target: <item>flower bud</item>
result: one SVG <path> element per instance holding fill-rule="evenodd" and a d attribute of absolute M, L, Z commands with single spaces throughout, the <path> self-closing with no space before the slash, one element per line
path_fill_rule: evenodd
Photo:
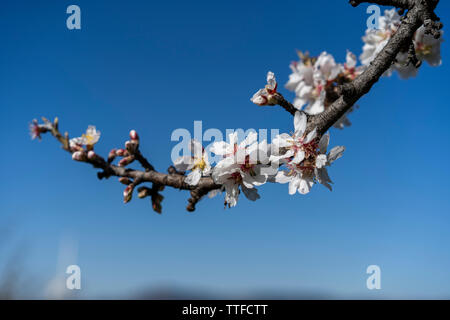
<path fill-rule="evenodd" d="M 140 198 L 144 198 L 150 195 L 150 189 L 146 188 L 147 187 L 143 187 L 138 189 L 138 197 Z"/>
<path fill-rule="evenodd" d="M 132 198 L 133 187 L 132 185 L 128 185 L 125 189 L 123 193 L 124 201 L 123 199 L 124 203 L 128 203 Z"/>
<path fill-rule="evenodd" d="M 119 177 L 119 182 L 125 185 L 128 185 L 132 183 L 132 182 L 129 178 L 125 177 L 121 177 L 120 179 Z"/>
<path fill-rule="evenodd" d="M 136 151 L 138 147 L 138 142 L 137 144 L 136 140 L 132 140 L 130 141 L 126 141 L 125 146 L 126 149 L 130 154 L 134 154 Z"/>
<path fill-rule="evenodd" d="M 72 154 L 72 159 L 76 161 L 85 161 L 86 159 L 86 155 L 84 151 L 77 151 L 73 153 Z"/>
<path fill-rule="evenodd" d="M 107 160 L 109 164 L 110 162 L 111 164 L 112 160 L 113 162 L 116 156 L 116 152 L 117 150 L 115 149 L 113 149 L 109 152 Z"/>
<path fill-rule="evenodd" d="M 139 137 L 136 131 L 135 130 L 131 130 L 129 134 L 131 139 L 133 140 L 137 140 L 138 142 L 139 138 Z"/>
<path fill-rule="evenodd" d="M 128 156 L 124 158 L 119 161 L 118 165 L 119 167 L 123 167 L 133 162 L 134 161 L 134 157 L 132 156 Z"/>
<path fill-rule="evenodd" d="M 160 214 L 161 214 L 162 210 L 161 202 L 162 202 L 164 198 L 162 195 L 158 193 L 154 193 L 151 198 L 152 203 L 152 207 L 154 211 Z"/>
<path fill-rule="evenodd" d="M 90 160 L 94 160 L 97 156 L 95 152 L 92 150 L 90 150 L 87 154 L 87 158 Z"/>
<path fill-rule="evenodd" d="M 128 156 L 128 152 L 124 149 L 120 149 L 116 150 L 116 156 L 122 156 L 120 157 Z"/>

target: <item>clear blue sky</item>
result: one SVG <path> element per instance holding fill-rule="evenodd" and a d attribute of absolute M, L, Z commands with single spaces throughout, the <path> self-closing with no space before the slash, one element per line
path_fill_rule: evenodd
<path fill-rule="evenodd" d="M 193 120 L 202 120 L 204 128 L 276 128 L 292 131 L 292 118 L 281 109 L 255 107 L 248 98 L 264 84 L 266 71 L 274 71 L 282 86 L 288 80 L 290 62 L 296 59 L 296 49 L 308 50 L 314 54 L 326 50 L 343 62 L 347 48 L 360 55 L 366 18 L 365 7 L 353 8 L 344 1 L 86 1 L 2 1 L 0 13 L 0 93 L 2 142 L 1 223 L 17 225 L 15 239 L 27 247 L 25 258 L 27 273 L 44 283 L 65 269 L 57 266 L 59 248 L 64 238 L 71 237 L 78 245 L 77 263 L 82 269 L 83 288 L 79 296 L 88 298 L 126 295 L 135 290 L 155 286 L 176 286 L 239 294 L 268 290 L 323 293 L 337 297 L 402 298 L 450 298 L 450 262 L 449 137 L 450 97 L 448 81 L 450 55 L 446 41 L 442 47 L 443 65 L 437 69 L 424 65 L 416 79 L 401 81 L 397 75 L 382 80 L 359 102 L 360 108 L 350 116 L 353 126 L 342 131 L 332 129 L 331 145 L 346 145 L 346 154 L 329 169 L 335 191 L 316 185 L 308 196 L 289 196 L 286 185 L 267 185 L 260 188 L 261 199 L 254 204 L 242 198 L 237 208 L 223 210 L 223 197 L 202 201 L 194 214 L 185 212 L 187 193 L 169 189 L 164 192 L 163 215 L 154 214 L 147 200 L 134 200 L 125 206 L 122 202 L 123 187 L 115 180 L 99 181 L 92 167 L 72 161 L 51 136 L 45 136 L 42 142 L 30 141 L 27 125 L 34 118 L 59 116 L 61 129 L 75 135 L 81 134 L 90 123 L 103 132 L 96 149 L 103 155 L 126 140 L 130 128 L 140 133 L 142 150 L 159 170 L 165 170 L 170 163 L 171 133 L 176 128 L 193 129 Z M 375 292 L 365 289 L 366 266 L 378 264 L 382 271 L 382 290 Z M 66 28 L 66 7 L 78 3 L 82 12 L 82 30 L 72 32 Z M 450 3 L 441 0 L 437 11 L 445 25 L 450 16 Z M 283 87 L 285 97 L 294 98 Z"/>

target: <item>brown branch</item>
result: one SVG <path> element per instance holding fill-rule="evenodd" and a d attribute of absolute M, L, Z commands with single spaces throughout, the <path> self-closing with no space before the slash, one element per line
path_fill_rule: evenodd
<path fill-rule="evenodd" d="M 292 104 L 283 97 L 280 93 L 276 93 L 275 98 L 277 102 L 278 105 L 282 107 L 288 112 L 292 115 L 294 116 L 296 112 L 299 110 L 295 108 L 293 104 Z"/>
<path fill-rule="evenodd" d="M 91 159 L 87 158 L 82 161 L 92 165 L 95 168 L 102 169 L 97 173 L 98 179 L 109 178 L 113 176 L 133 179 L 131 183 L 133 187 L 139 184 L 147 182 L 153 183 L 149 193 L 152 200 L 153 208 L 156 212 L 161 213 L 161 205 L 162 197 L 159 192 L 163 190 L 165 185 L 167 186 L 182 190 L 188 190 L 192 193 L 187 206 L 187 211 L 194 211 L 196 204 L 202 196 L 213 190 L 221 188 L 221 186 L 214 183 L 212 177 L 204 177 L 200 179 L 198 185 L 194 186 L 189 185 L 184 182 L 185 176 L 177 172 L 166 174 L 154 170 L 153 166 L 144 158 L 138 148 L 134 154 L 137 160 L 145 169 L 145 171 L 126 168 L 122 166 L 113 165 L 97 154 Z M 70 149 L 67 132 L 64 136 L 58 131 L 57 118 L 53 124 L 43 117 L 43 119 L 49 129 L 41 133 L 50 132 L 62 145 L 63 149 L 72 154 L 75 151 Z"/>
<path fill-rule="evenodd" d="M 362 3 L 369 3 L 381 5 L 386 6 L 391 6 L 403 9 L 410 9 L 414 4 L 414 0 L 374 0 L 370 1 L 366 0 L 350 0 L 349 3 L 354 7 L 355 7 Z"/>

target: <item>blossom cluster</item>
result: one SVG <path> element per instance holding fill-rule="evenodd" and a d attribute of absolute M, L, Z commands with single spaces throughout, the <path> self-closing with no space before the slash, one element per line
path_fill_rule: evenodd
<path fill-rule="evenodd" d="M 285 133 L 277 135 L 269 145 L 266 140 L 258 141 L 258 136 L 256 132 L 249 133 L 242 142 L 238 142 L 237 132 L 230 134 L 227 141 L 214 142 L 209 151 L 223 157 L 213 168 L 209 162 L 205 150 L 198 141 L 192 139 L 191 146 L 192 156 L 182 156 L 174 161 L 174 166 L 179 172 L 187 173 L 185 182 L 193 186 L 197 185 L 202 177 L 212 177 L 215 183 L 222 186 L 222 190 L 225 191 L 225 205 L 232 207 L 236 205 L 241 191 L 250 200 L 254 201 L 260 198 L 256 188 L 268 182 L 289 183 L 289 193 L 307 194 L 315 183 L 322 184 L 331 190 L 331 182 L 326 167 L 330 166 L 335 160 L 341 157 L 344 151 L 345 147 L 335 147 L 327 155 L 327 149 L 329 141 L 329 133 L 319 138 L 316 130 L 306 133 L 307 119 L 306 113 L 297 110 L 294 119 L 294 134 Z"/>
<path fill-rule="evenodd" d="M 356 78 L 363 70 L 363 66 L 357 66 L 357 58 L 352 52 L 348 51 L 346 57 L 346 62 L 342 64 L 336 62 L 333 56 L 327 52 L 323 52 L 317 57 L 310 57 L 308 53 L 304 54 L 298 51 L 300 61 L 291 62 L 290 68 L 292 72 L 289 76 L 289 79 L 285 86 L 289 90 L 295 92 L 295 97 L 293 104 L 298 110 L 302 110 L 310 115 L 315 115 L 321 113 L 332 103 L 338 98 L 337 86 L 350 82 Z M 333 125 L 337 128 L 342 128 L 347 125 L 351 125 L 346 114 Z"/>
<path fill-rule="evenodd" d="M 291 73 L 285 87 L 296 94 L 293 103 L 294 107 L 305 112 L 310 115 L 316 115 L 321 113 L 339 97 L 338 87 L 353 80 L 364 71 L 381 51 L 400 26 L 401 18 L 396 9 L 386 10 L 384 15 L 379 18 L 379 26 L 377 30 L 367 29 L 363 38 L 364 45 L 359 58 L 360 62 L 358 66 L 358 60 L 353 52 L 347 51 L 345 63 L 337 63 L 331 53 L 323 52 L 318 57 L 312 57 L 307 53 L 298 52 L 299 60 L 290 64 Z M 437 66 L 441 64 L 440 45 L 442 41 L 442 36 L 438 39 L 427 33 L 425 26 L 421 26 L 415 33 L 413 41 L 416 56 L 419 61 L 426 61 L 432 66 Z M 408 48 L 406 48 L 397 55 L 395 62 L 385 75 L 390 76 L 394 71 L 398 72 L 401 78 L 405 79 L 417 75 L 418 65 L 413 65 L 409 60 Z M 275 94 L 278 92 L 274 74 L 270 71 L 267 76 L 268 83 L 264 89 L 260 89 L 250 100 L 254 103 L 262 106 L 276 104 Z M 352 108 L 335 123 L 334 127 L 341 129 L 351 124 L 347 116 L 354 109 Z"/>
<path fill-rule="evenodd" d="M 288 194 L 308 194 L 314 184 L 321 184 L 330 190 L 332 182 L 326 169 L 344 154 L 345 147 L 337 146 L 328 151 L 330 133 L 319 135 L 316 129 L 307 130 L 308 117 L 323 113 L 340 95 L 340 87 L 355 80 L 372 62 L 396 33 L 401 24 L 401 17 L 394 9 L 386 10 L 384 16 L 380 17 L 378 30 L 367 29 L 363 39 L 364 43 L 359 65 L 355 54 L 347 50 L 345 63 L 337 63 L 331 54 L 323 51 L 318 57 L 312 57 L 307 53 L 298 52 L 299 60 L 290 64 L 291 73 L 285 87 L 295 93 L 293 107 L 278 93 L 278 84 L 273 72 L 268 72 L 265 87 L 259 90 L 251 97 L 251 101 L 260 106 L 280 104 L 294 114 L 294 132 L 278 134 L 269 144 L 266 140 L 259 141 L 257 132 L 250 132 L 243 141 L 238 141 L 238 135 L 235 131 L 228 136 L 228 141 L 215 141 L 209 151 L 221 159 L 214 165 L 209 158 L 209 154 L 198 140 L 190 139 L 189 155 L 184 155 L 173 161 L 175 173 L 183 176 L 182 183 L 184 188 L 192 190 L 206 178 L 213 182 L 221 188 L 209 192 L 210 198 L 220 191 L 225 191 L 225 205 L 229 207 L 236 206 L 241 191 L 248 200 L 254 201 L 260 198 L 256 188 L 268 182 L 288 184 Z M 415 33 L 411 44 L 399 52 L 392 66 L 384 74 L 388 76 L 397 71 L 401 78 L 408 78 L 416 75 L 421 62 L 425 61 L 433 67 L 441 64 L 440 46 L 442 41 L 442 30 L 432 36 L 425 26 L 421 26 Z M 65 136 L 64 147 L 71 152 L 73 160 L 99 163 L 106 161 L 99 158 L 94 151 L 94 145 L 100 140 L 100 133 L 95 126 L 89 126 L 83 135 L 69 140 Z M 124 148 L 111 150 L 106 163 L 110 164 L 118 157 L 122 158 L 118 162 L 118 167 L 125 167 L 137 160 L 150 172 L 154 168 L 142 156 L 139 150 L 139 136 L 133 129 Z M 138 197 L 150 197 L 155 211 L 161 212 L 161 202 L 164 198 L 158 193 L 164 189 L 164 182 L 153 183 L 152 189 L 145 187 L 138 188 Z M 33 139 L 41 138 L 41 134 L 50 131 L 61 140 L 62 136 L 57 129 L 57 118 L 53 125 L 44 118 L 44 124 L 39 124 L 35 119 L 30 125 L 30 132 Z M 127 186 L 123 193 L 125 203 L 130 202 L 134 189 L 142 181 L 137 178 L 133 180 L 123 176 L 118 180 Z M 333 126 L 340 129 L 351 124 L 346 115 L 354 109 L 350 108 Z"/>
<path fill-rule="evenodd" d="M 381 16 L 379 22 L 379 28 L 376 30 L 367 29 L 363 38 L 364 44 L 362 53 L 360 57 L 360 61 L 364 66 L 368 66 L 374 59 L 396 32 L 401 24 L 401 17 L 394 8 L 390 10 L 386 10 L 384 16 Z M 413 42 L 416 55 L 419 61 L 425 61 L 432 66 L 439 66 L 441 62 L 440 46 L 441 46 L 443 31 L 439 31 L 440 38 L 436 39 L 433 35 L 426 33 L 426 29 L 423 24 L 414 34 Z M 408 48 L 404 48 L 397 56 L 395 62 L 384 75 L 389 76 L 396 70 L 403 80 L 417 75 L 418 67 L 408 62 Z"/>
<path fill-rule="evenodd" d="M 78 161 L 86 161 L 87 158 L 91 160 L 95 159 L 96 155 L 94 151 L 94 145 L 99 141 L 101 133 L 97 130 L 95 126 L 91 125 L 87 129 L 85 134 L 82 134 L 82 136 L 70 139 L 69 142 L 69 147 L 72 153 L 72 159 Z"/>

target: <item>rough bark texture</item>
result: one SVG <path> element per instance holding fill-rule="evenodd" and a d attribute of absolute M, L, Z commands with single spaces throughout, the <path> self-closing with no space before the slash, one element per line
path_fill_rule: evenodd
<path fill-rule="evenodd" d="M 401 49 L 409 47 L 416 30 L 424 23 L 433 35 L 433 29 L 441 28 L 442 24 L 435 22 L 440 19 L 433 12 L 439 0 L 377 0 L 369 1 L 351 0 L 349 4 L 356 6 L 364 2 L 392 6 L 408 10 L 399 28 L 385 47 L 368 67 L 355 80 L 340 87 L 338 98 L 320 114 L 308 117 L 308 123 L 307 132 L 317 128 L 319 135 L 323 134 L 364 95 L 369 92 L 372 87 L 392 64 Z M 147 159 L 137 149 L 133 154 L 135 160 L 141 164 L 144 170 L 136 170 L 114 165 L 97 154 L 94 159 L 82 160 L 101 170 L 98 174 L 99 179 L 108 178 L 113 176 L 131 179 L 129 185 L 133 188 L 143 183 L 148 182 L 152 183 L 152 188 L 143 187 L 139 188 L 139 197 L 151 197 L 154 210 L 160 213 L 161 209 L 160 203 L 163 197 L 158 193 L 166 186 L 182 190 L 189 190 L 191 196 L 188 200 L 187 211 L 194 211 L 196 203 L 209 192 L 222 187 L 215 183 L 211 177 L 202 178 L 197 186 L 190 186 L 184 182 L 185 178 L 184 174 L 176 171 L 174 167 L 169 167 L 167 174 L 156 171 Z M 63 135 L 59 132 L 57 118 L 53 123 L 43 117 L 46 127 L 43 133 L 50 132 L 61 143 L 64 150 L 73 153 L 69 146 L 68 134 Z M 277 93 L 277 103 L 293 116 L 297 109 L 281 95 Z"/>

